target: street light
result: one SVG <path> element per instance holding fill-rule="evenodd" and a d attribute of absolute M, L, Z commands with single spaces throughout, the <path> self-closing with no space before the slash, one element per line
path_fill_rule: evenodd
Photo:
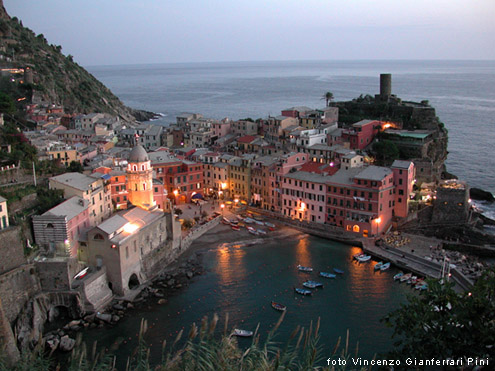
<path fill-rule="evenodd" d="M 376 223 L 376 235 L 378 235 L 378 226 L 381 221 L 381 219 L 382 218 L 378 217 L 374 220 Z"/>
<path fill-rule="evenodd" d="M 235 207 L 237 207 L 239 201 L 240 200 L 236 198 L 234 201 L 235 203 Z"/>
<path fill-rule="evenodd" d="M 226 205 L 222 203 L 220 206 L 222 211 L 222 217 L 223 215 L 223 211 L 225 206 Z"/>

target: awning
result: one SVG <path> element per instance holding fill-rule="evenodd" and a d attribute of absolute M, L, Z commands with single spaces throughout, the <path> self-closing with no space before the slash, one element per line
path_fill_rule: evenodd
<path fill-rule="evenodd" d="M 194 194 L 191 198 L 192 199 L 204 199 L 203 195 L 199 193 Z"/>

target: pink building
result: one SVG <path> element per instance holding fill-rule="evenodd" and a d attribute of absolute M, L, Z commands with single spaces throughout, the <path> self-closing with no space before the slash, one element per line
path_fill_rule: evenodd
<path fill-rule="evenodd" d="M 89 214 L 89 201 L 79 197 L 73 196 L 60 204 L 41 215 L 33 217 L 33 227 L 36 244 L 45 249 L 46 251 L 55 253 L 59 255 L 67 255 L 73 257 L 77 257 L 79 246 L 79 238 L 84 232 L 88 230 L 90 225 Z"/>
<path fill-rule="evenodd" d="M 302 221 L 311 222 L 324 223 L 326 214 L 326 198 L 327 188 L 326 183 L 329 177 L 320 174 L 301 171 L 288 174 L 283 177 L 282 202 L 282 214 L 293 219 L 297 219 Z"/>
<path fill-rule="evenodd" d="M 364 168 L 341 169 L 327 180 L 327 223 L 342 227 L 347 231 L 359 233 L 366 237 L 378 235 L 386 230 L 392 221 L 394 207 L 395 193 L 394 176 L 392 170 L 384 167 L 371 166 Z"/>
<path fill-rule="evenodd" d="M 314 110 L 310 108 L 305 106 L 295 106 L 297 107 L 293 107 L 285 109 L 281 111 L 281 115 L 287 117 L 298 118 L 302 115 L 303 115 L 307 112 L 313 111 Z"/>
<path fill-rule="evenodd" d="M 415 176 L 415 167 L 413 162 L 407 161 L 395 160 L 392 165 L 391 168 L 393 172 L 395 187 L 396 185 L 395 196 L 395 201 L 394 216 L 403 218 L 408 216 L 408 206 L 412 192 Z"/>
<path fill-rule="evenodd" d="M 380 121 L 372 120 L 362 120 L 352 125 L 351 128 L 343 130 L 342 133 L 342 141 L 350 143 L 350 149 L 358 149 L 362 150 L 372 142 L 380 127 L 382 127 L 382 123 Z"/>
<path fill-rule="evenodd" d="M 225 122 L 221 121 L 219 122 L 212 122 L 211 126 L 212 128 L 213 133 L 212 137 L 216 139 L 220 138 L 225 136 L 231 132 L 231 125 L 230 121 Z"/>

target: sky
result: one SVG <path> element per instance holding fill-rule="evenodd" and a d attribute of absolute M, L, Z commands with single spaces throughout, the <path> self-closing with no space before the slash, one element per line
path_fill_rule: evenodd
<path fill-rule="evenodd" d="M 42 33 L 51 44 L 61 45 L 63 54 L 71 54 L 78 63 L 85 66 L 131 64 L 234 61 L 325 60 L 411 59 L 495 59 L 495 0 L 489 0 L 84 0 L 4 0 L 4 5 L 9 15 L 17 17 L 37 34 Z"/>

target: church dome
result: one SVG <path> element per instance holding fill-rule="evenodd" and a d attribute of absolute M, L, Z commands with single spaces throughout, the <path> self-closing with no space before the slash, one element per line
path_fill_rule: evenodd
<path fill-rule="evenodd" d="M 129 157 L 128 162 L 134 162 L 132 163 L 140 162 L 144 162 L 149 161 L 149 158 L 146 151 L 141 145 L 138 145 L 134 147 L 130 153 Z"/>

